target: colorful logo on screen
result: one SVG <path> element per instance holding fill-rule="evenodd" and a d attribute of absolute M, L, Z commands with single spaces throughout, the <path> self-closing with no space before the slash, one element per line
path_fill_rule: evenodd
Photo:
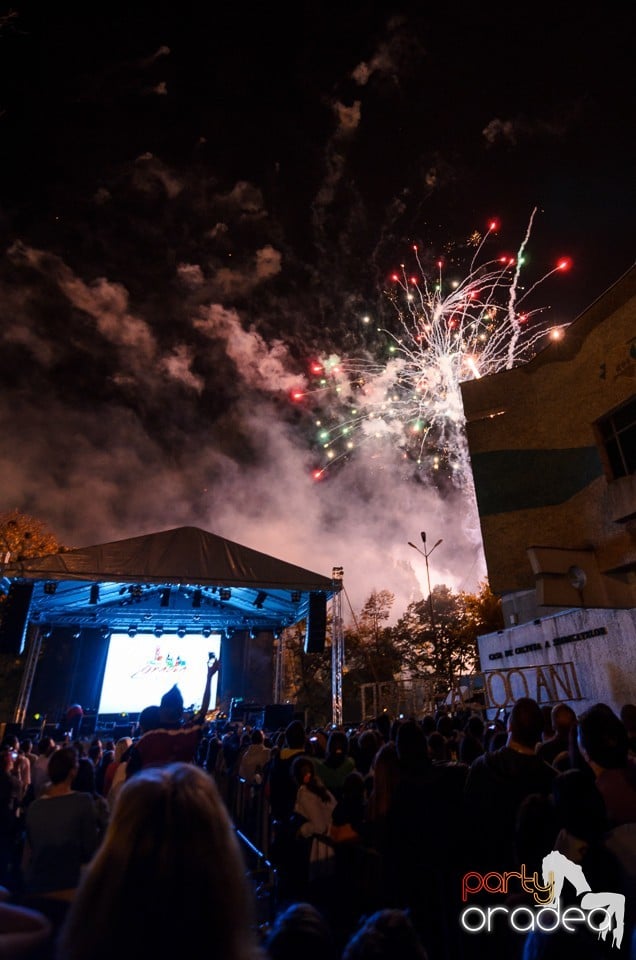
<path fill-rule="evenodd" d="M 167 673 L 172 674 L 181 672 L 185 670 L 187 666 L 187 661 L 181 655 L 177 654 L 174 658 L 169 651 L 164 657 L 161 650 L 161 646 L 157 646 L 153 657 L 144 664 L 140 669 L 133 672 L 130 676 L 133 678 L 142 674 L 159 673 Z"/>

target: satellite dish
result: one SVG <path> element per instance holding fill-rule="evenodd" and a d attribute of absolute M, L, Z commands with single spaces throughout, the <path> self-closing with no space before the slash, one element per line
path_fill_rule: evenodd
<path fill-rule="evenodd" d="M 575 565 L 569 567 L 567 574 L 570 583 L 573 588 L 579 591 L 583 590 L 587 581 L 587 577 L 585 571 L 581 568 Z"/>

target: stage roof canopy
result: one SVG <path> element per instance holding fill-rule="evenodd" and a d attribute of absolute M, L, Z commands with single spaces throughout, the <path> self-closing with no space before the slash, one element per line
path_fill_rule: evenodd
<path fill-rule="evenodd" d="M 239 630 L 276 631 L 306 618 L 311 594 L 319 593 L 330 599 L 342 583 L 194 527 L 182 527 L 13 563 L 2 572 L 5 582 L 34 582 L 28 618 L 31 623 L 52 626 L 96 627 L 114 631 L 152 632 L 160 625 L 165 632 L 231 632 Z"/>

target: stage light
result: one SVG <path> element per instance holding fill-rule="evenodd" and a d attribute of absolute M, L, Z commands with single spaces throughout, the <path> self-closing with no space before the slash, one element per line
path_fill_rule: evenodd
<path fill-rule="evenodd" d="M 196 589 L 193 594 L 192 599 L 192 608 L 198 608 L 201 606 L 202 598 L 202 592 L 200 589 Z"/>
<path fill-rule="evenodd" d="M 257 631 L 253 626 L 249 631 L 249 636 L 251 640 L 255 640 L 257 635 Z"/>
<path fill-rule="evenodd" d="M 128 629 L 128 634 L 131 638 L 136 636 L 137 632 L 137 626 L 135 625 L 130 625 Z"/>
<path fill-rule="evenodd" d="M 45 582 L 44 587 L 44 593 L 48 595 L 52 595 L 56 593 L 57 588 L 58 584 L 54 581 L 48 581 L 50 582 Z"/>
<path fill-rule="evenodd" d="M 204 626 L 201 631 L 202 635 L 204 638 L 208 638 L 211 634 L 211 627 L 207 626 Z"/>
<path fill-rule="evenodd" d="M 267 598 L 267 593 L 263 591 L 259 591 L 256 597 L 253 602 L 253 605 L 259 609 L 261 609 L 264 603 Z"/>
<path fill-rule="evenodd" d="M 154 629 L 154 635 L 158 638 L 159 638 L 163 635 L 164 629 L 162 625 L 158 624 Z"/>
<path fill-rule="evenodd" d="M 177 635 L 181 638 L 185 637 L 187 632 L 185 626 L 179 626 L 177 630 Z"/>
<path fill-rule="evenodd" d="M 220 599 L 225 601 L 230 599 L 232 594 L 231 588 L 225 587 L 221 587 L 219 590 L 219 595 Z"/>
<path fill-rule="evenodd" d="M 170 602 L 170 595 L 171 591 L 170 588 L 166 588 L 161 591 L 160 600 L 160 607 L 168 607 Z"/>
<path fill-rule="evenodd" d="M 98 603 L 100 591 L 99 584 L 95 583 L 91 585 L 90 590 L 89 603 L 93 605 Z"/>
<path fill-rule="evenodd" d="M 295 604 L 300 602 L 301 596 L 301 591 L 292 591 L 291 594 L 291 602 Z"/>

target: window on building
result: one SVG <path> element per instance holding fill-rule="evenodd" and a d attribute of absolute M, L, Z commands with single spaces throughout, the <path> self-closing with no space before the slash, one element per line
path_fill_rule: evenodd
<path fill-rule="evenodd" d="M 608 466 L 613 479 L 636 473 L 636 394 L 629 401 L 598 421 L 597 426 L 598 434 L 605 453 Z"/>

